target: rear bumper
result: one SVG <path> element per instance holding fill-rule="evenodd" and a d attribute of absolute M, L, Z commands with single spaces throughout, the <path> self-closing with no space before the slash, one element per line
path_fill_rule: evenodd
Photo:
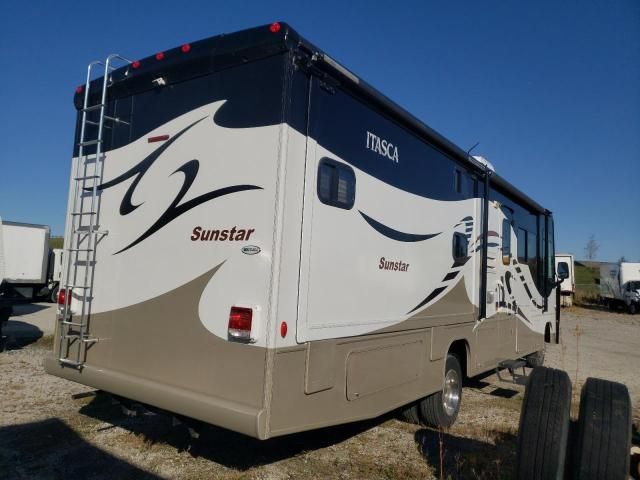
<path fill-rule="evenodd" d="M 44 359 L 44 368 L 47 373 L 159 408 L 225 428 L 259 439 L 267 439 L 265 410 L 210 396 L 114 371 L 85 364 L 81 371 L 71 368 L 62 366 L 54 355 L 50 354 Z"/>

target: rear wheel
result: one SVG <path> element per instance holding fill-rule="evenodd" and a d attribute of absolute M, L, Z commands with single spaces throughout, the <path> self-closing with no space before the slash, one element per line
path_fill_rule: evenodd
<path fill-rule="evenodd" d="M 634 303 L 636 302 L 631 302 L 628 307 L 628 312 L 633 315 L 637 314 L 638 312 L 638 304 Z"/>
<path fill-rule="evenodd" d="M 437 428 L 449 428 L 455 421 L 459 412 L 462 395 L 462 372 L 460 362 L 456 355 L 448 353 L 445 364 L 445 370 L 442 390 L 432 395 L 421 400 L 418 404 L 421 419 L 424 423 Z"/>
<path fill-rule="evenodd" d="M 629 471 L 631 436 L 631 404 L 628 391 L 625 385 L 600 379 L 588 378 L 582 389 L 576 439 L 573 467 L 573 478 L 582 480 L 599 479 L 626 479 Z"/>
<path fill-rule="evenodd" d="M 406 422 L 414 424 L 420 424 L 420 418 L 417 403 L 413 403 L 402 408 L 401 411 L 401 416 Z"/>
<path fill-rule="evenodd" d="M 566 453 L 570 422 L 571 382 L 566 372 L 543 367 L 534 368 L 527 382 L 520 418 L 517 449 L 517 479 L 524 480 L 554 479 L 560 480 L 564 477 Z"/>
<path fill-rule="evenodd" d="M 49 302 L 52 303 L 57 303 L 57 299 L 59 290 L 59 286 L 57 286 L 51 290 L 49 296 Z"/>

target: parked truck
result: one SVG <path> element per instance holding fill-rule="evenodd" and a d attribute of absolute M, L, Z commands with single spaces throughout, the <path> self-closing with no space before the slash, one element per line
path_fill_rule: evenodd
<path fill-rule="evenodd" d="M 211 423 L 262 439 L 372 417 L 402 406 L 405 416 L 442 428 L 453 424 L 460 406 L 463 378 L 499 368 L 542 364 L 545 342 L 557 341 L 558 325 L 552 213 L 359 78 L 282 22 L 182 45 L 138 61 L 111 54 L 103 64 L 107 75 L 89 69 L 87 82 L 76 90 L 77 125 L 64 241 L 65 257 L 54 350 L 44 363 L 47 372 L 141 403 Z"/>
<path fill-rule="evenodd" d="M 600 288 L 600 298 L 603 304 L 608 305 L 610 309 L 625 308 L 629 313 L 634 314 L 640 311 L 640 263 L 620 262 L 622 263 L 602 263 L 600 266 L 600 276 L 599 280 Z"/>
<path fill-rule="evenodd" d="M 5 221 L 0 224 L 3 239 L 2 254 L 4 261 L 4 281 L 0 290 L 6 298 L 16 301 L 26 301 L 46 299 L 55 303 L 62 269 L 62 249 L 51 250 L 49 246 L 50 230 L 48 226 Z"/>
<path fill-rule="evenodd" d="M 560 285 L 560 296 L 561 306 L 566 307 L 572 307 L 575 291 L 574 256 L 570 254 L 555 254 L 556 272 L 566 271 L 566 278 L 563 279 Z"/>

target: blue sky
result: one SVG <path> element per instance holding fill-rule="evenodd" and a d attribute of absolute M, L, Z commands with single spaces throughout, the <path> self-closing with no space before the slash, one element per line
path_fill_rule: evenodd
<path fill-rule="evenodd" d="M 600 246 L 598 260 L 615 260 L 621 256 L 640 261 L 640 4 L 637 0 L 552 2 L 458 1 L 375 2 L 353 1 L 292 2 L 206 1 L 199 2 L 131 1 L 96 2 L 24 1 L 4 4 L 0 23 L 0 214 L 4 219 L 52 225 L 53 234 L 62 234 L 75 116 L 71 101 L 74 88 L 82 82 L 86 64 L 114 51 L 137 59 L 200 38 L 280 20 L 290 22 L 298 31 L 418 117 L 466 150 L 479 141 L 475 153 L 489 158 L 503 177 L 555 213 L 557 250 L 573 252 L 581 259 L 588 237 L 593 233 Z"/>

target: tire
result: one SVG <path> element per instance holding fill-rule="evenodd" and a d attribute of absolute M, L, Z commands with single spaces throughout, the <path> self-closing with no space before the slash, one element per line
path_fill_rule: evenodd
<path fill-rule="evenodd" d="M 571 390 L 571 382 L 566 372 L 544 367 L 538 367 L 533 370 L 527 382 L 521 412 L 517 448 L 517 478 L 521 480 L 564 479 L 565 464 L 570 422 Z"/>
<path fill-rule="evenodd" d="M 452 426 L 458 415 L 462 398 L 462 371 L 459 359 L 456 355 L 449 353 L 446 358 L 443 385 L 443 390 L 433 394 L 421 400 L 418 404 L 418 408 L 422 422 L 427 425 L 437 428 L 448 428 Z"/>
<path fill-rule="evenodd" d="M 413 403 L 402 408 L 400 412 L 402 419 L 409 423 L 415 424 L 419 424 L 421 423 L 419 415 L 418 407 L 417 403 Z"/>
<path fill-rule="evenodd" d="M 545 350 L 542 350 L 535 352 L 526 356 L 525 359 L 528 368 L 533 368 L 542 367 L 544 363 L 545 357 Z"/>
<path fill-rule="evenodd" d="M 631 404 L 629 394 L 626 386 L 619 383 L 593 378 L 588 378 L 581 391 L 580 407 L 574 451 L 573 472 L 573 478 L 582 480 L 599 479 L 627 479 L 630 466 L 631 424 Z"/>
<path fill-rule="evenodd" d="M 638 313 L 638 306 L 635 302 L 631 302 L 628 307 L 628 310 L 629 314 L 634 315 Z"/>
<path fill-rule="evenodd" d="M 54 289 L 53 288 L 49 294 L 49 299 L 47 300 L 51 303 L 57 303 L 57 299 L 59 291 L 59 286 L 56 286 Z"/>

